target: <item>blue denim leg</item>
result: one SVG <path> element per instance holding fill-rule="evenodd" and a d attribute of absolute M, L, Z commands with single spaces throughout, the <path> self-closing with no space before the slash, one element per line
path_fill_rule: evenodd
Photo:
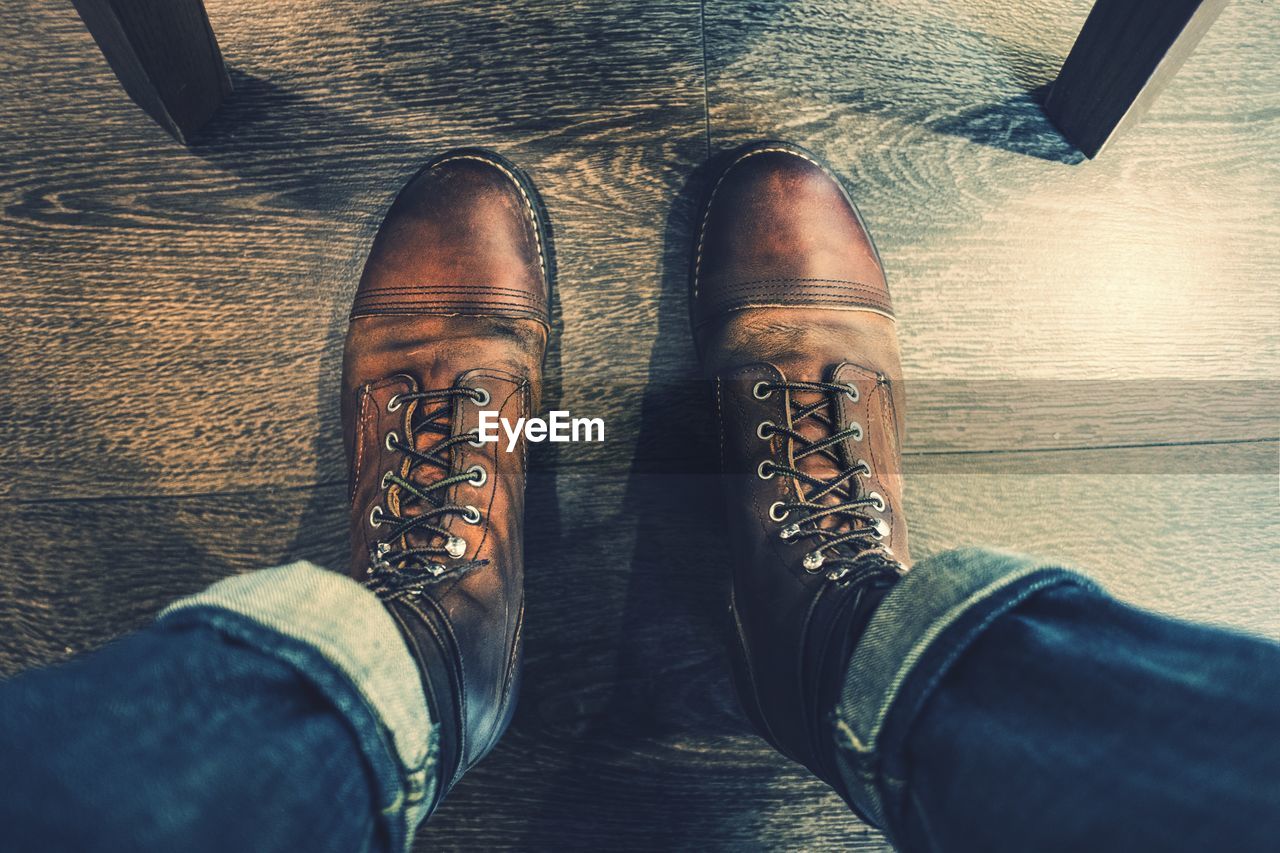
<path fill-rule="evenodd" d="M 0 799 L 0 846 L 17 851 L 316 851 L 398 851 L 405 848 L 434 788 L 432 728 L 417 671 L 392 621 L 374 596 L 345 577 L 300 563 L 230 579 L 171 607 L 154 626 L 62 666 L 26 673 L 0 685 L 0 764 L 6 788 Z"/>
<path fill-rule="evenodd" d="M 882 827 L 903 850 L 1254 850 L 1271 849 L 1280 832 L 1280 644 L 1159 617 L 1116 602 L 1081 577 L 1007 554 L 965 550 L 924 561 L 886 598 L 852 657 L 835 723 L 837 753 L 850 804 Z"/>
<path fill-rule="evenodd" d="M 1056 589 L 1034 597 L 991 625 L 948 673 L 907 737 L 907 786 L 911 793 L 902 817 L 911 850 L 1274 851 L 1280 843 L 1280 644 L 1157 616 L 1080 589 Z"/>

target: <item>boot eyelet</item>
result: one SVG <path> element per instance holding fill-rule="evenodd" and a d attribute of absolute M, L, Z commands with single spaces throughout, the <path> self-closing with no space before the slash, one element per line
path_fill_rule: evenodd
<path fill-rule="evenodd" d="M 452 558 L 457 559 L 465 555 L 468 547 L 467 541 L 459 537 L 449 536 L 444 545 L 445 552 Z"/>
<path fill-rule="evenodd" d="M 371 510 L 368 519 L 371 526 L 376 528 L 382 526 L 384 522 L 382 509 L 380 505 L 375 505 Z"/>
<path fill-rule="evenodd" d="M 846 389 L 845 393 L 852 403 L 857 403 L 860 399 L 860 391 L 855 383 L 849 382 L 851 383 L 846 383 Z"/>
<path fill-rule="evenodd" d="M 790 510 L 785 509 L 785 504 L 781 501 L 777 501 L 770 505 L 768 512 L 770 519 L 775 522 L 780 523 L 786 519 L 790 515 Z"/>
<path fill-rule="evenodd" d="M 884 512 L 887 505 L 884 498 L 877 492 L 873 491 L 868 493 L 867 498 L 876 502 L 873 506 L 873 509 L 878 512 Z"/>
<path fill-rule="evenodd" d="M 768 399 L 772 394 L 772 390 L 768 387 L 769 383 L 766 381 L 761 381 L 756 383 L 753 387 L 752 393 L 755 398 L 761 400 Z"/>
<path fill-rule="evenodd" d="M 490 393 L 483 387 L 476 386 L 471 389 L 473 393 L 472 397 L 477 406 L 484 406 L 490 403 L 491 399 Z"/>
<path fill-rule="evenodd" d="M 817 573 L 821 568 L 825 559 L 821 552 L 815 551 L 805 555 L 802 562 L 803 567 L 807 573 Z"/>
<path fill-rule="evenodd" d="M 467 469 L 467 473 L 472 476 L 470 482 L 473 486 L 478 487 L 485 485 L 488 479 L 488 475 L 486 470 L 483 466 L 476 464 Z"/>
<path fill-rule="evenodd" d="M 861 475 L 869 479 L 871 478 L 872 474 L 871 466 L 863 459 L 859 458 L 856 463 L 857 465 L 861 467 Z"/>
<path fill-rule="evenodd" d="M 479 523 L 481 519 L 481 515 L 478 509 L 471 505 L 465 505 L 462 517 L 466 523 L 474 525 Z"/>
<path fill-rule="evenodd" d="M 769 440 L 773 434 L 772 430 L 775 428 L 775 424 L 767 420 L 761 422 L 758 426 L 756 432 L 757 436 L 763 440 Z M 769 430 L 768 434 L 765 430 Z"/>
<path fill-rule="evenodd" d="M 873 537 L 877 540 L 881 540 L 890 534 L 890 529 L 887 523 L 882 519 L 877 519 L 873 527 Z"/>
<path fill-rule="evenodd" d="M 762 480 L 767 480 L 771 479 L 776 475 L 776 471 L 772 470 L 773 463 L 767 460 L 761 462 L 757 470 L 758 477 Z M 766 466 L 770 466 L 770 470 L 766 473 Z"/>
<path fill-rule="evenodd" d="M 388 412 L 395 412 L 402 408 L 403 403 L 399 394 L 395 394 L 387 401 L 386 408 Z"/>
<path fill-rule="evenodd" d="M 488 443 L 479 439 L 480 434 L 478 430 L 471 433 L 476 437 L 469 440 L 468 444 L 475 447 L 481 448 L 485 447 Z"/>
<path fill-rule="evenodd" d="M 779 538 L 787 542 L 800 533 L 800 529 L 799 524 L 793 523 L 779 531 Z"/>
<path fill-rule="evenodd" d="M 851 437 L 854 441 L 861 442 L 864 437 L 864 431 L 862 425 L 856 421 L 848 423 L 847 429 L 851 432 Z"/>
<path fill-rule="evenodd" d="M 388 489 L 391 484 L 390 480 L 395 474 L 391 471 L 387 471 L 382 475 L 381 482 L 381 489 L 384 490 Z"/>
<path fill-rule="evenodd" d="M 397 446 L 399 442 L 399 437 L 396 431 L 391 431 L 386 436 L 384 440 L 384 447 L 389 451 L 393 452 L 397 450 Z"/>

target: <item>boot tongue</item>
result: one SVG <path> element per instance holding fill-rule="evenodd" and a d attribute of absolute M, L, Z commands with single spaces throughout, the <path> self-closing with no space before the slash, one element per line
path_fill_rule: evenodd
<path fill-rule="evenodd" d="M 412 437 L 412 446 L 417 452 L 425 454 L 434 453 L 437 444 L 450 437 L 455 405 L 453 400 L 445 398 L 437 400 L 426 400 L 416 401 L 406 414 L 406 430 Z M 408 479 L 419 487 L 429 486 L 448 475 L 447 470 L 440 465 L 423 463 L 415 465 Z M 445 466 L 449 463 L 450 451 L 446 450 L 439 455 Z"/>
<path fill-rule="evenodd" d="M 819 392 L 791 391 L 788 418 L 794 417 L 799 410 L 820 402 L 822 406 L 811 415 L 792 422 L 789 427 L 812 442 L 822 441 L 846 426 L 839 421 L 839 407 L 832 399 L 832 395 Z M 845 454 L 840 443 L 798 458 L 804 447 L 798 442 L 790 442 L 790 464 L 798 470 L 823 481 L 831 481 L 841 474 L 845 466 L 841 461 Z M 789 381 L 813 382 L 830 381 L 834 368 L 819 368 L 810 362 L 776 365 Z M 850 494 L 856 494 L 858 482 L 855 476 L 827 495 L 813 502 L 826 506 L 832 506 L 845 502 Z M 833 514 L 819 520 L 816 526 L 829 530 L 843 532 L 851 529 L 855 526 L 845 514 Z M 809 500 L 822 489 L 804 482 L 796 482 L 799 493 Z M 824 424 L 819 418 L 825 419 L 831 426 Z"/>
<path fill-rule="evenodd" d="M 424 454 L 432 454 L 439 443 L 450 436 L 456 405 L 456 399 L 443 398 L 411 401 L 406 407 L 401 435 L 412 438 L 409 442 L 415 451 Z M 419 490 L 424 492 L 451 473 L 444 466 L 449 464 L 451 451 L 446 450 L 440 455 L 444 465 L 423 462 L 410 465 L 410 460 L 406 458 L 397 473 L 404 478 L 406 470 L 410 468 L 406 479 Z M 429 511 L 444 500 L 444 490 L 432 493 L 435 503 L 424 501 L 399 489 L 394 489 L 390 507 L 404 518 L 413 518 Z M 406 547 L 422 547 L 441 544 L 439 535 L 421 527 L 410 531 L 404 536 Z M 452 387 L 452 382 L 439 377 L 426 376 L 427 382 L 418 386 L 425 391 L 436 390 Z M 440 515 L 434 523 L 443 527 L 450 519 Z"/>

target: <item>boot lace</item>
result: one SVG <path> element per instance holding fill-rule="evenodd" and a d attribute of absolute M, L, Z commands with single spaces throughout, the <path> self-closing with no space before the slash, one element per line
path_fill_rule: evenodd
<path fill-rule="evenodd" d="M 763 480 L 781 474 L 795 479 L 799 500 L 774 502 L 769 509 L 770 519 L 781 524 L 794 514 L 798 516 L 778 532 L 784 541 L 810 540 L 815 546 L 803 558 L 802 567 L 811 574 L 824 572 L 827 579 L 844 585 L 874 578 L 897 578 L 906 568 L 893 558 L 891 550 L 880 542 L 889 534 L 889 525 L 877 515 L 886 509 L 885 497 L 874 491 L 865 490 L 858 477 L 872 477 L 871 465 L 859 458 L 850 465 L 837 451 L 845 440 L 863 441 L 864 429 L 857 421 L 842 427 L 827 413 L 836 411 L 835 395 L 847 395 L 856 403 L 860 393 L 855 384 L 800 381 L 760 381 L 753 388 L 753 395 L 764 400 L 774 392 L 789 392 L 790 421 L 793 427 L 808 418 L 817 423 L 824 437 L 814 441 L 793 428 L 764 421 L 756 428 L 760 439 L 783 435 L 792 443 L 791 466 L 768 459 L 760 464 L 757 474 Z M 819 453 L 836 464 L 837 474 L 825 480 L 800 469 L 800 461 Z M 819 395 L 816 402 L 801 404 L 796 397 L 797 392 Z"/>
<path fill-rule="evenodd" d="M 406 404 L 412 405 L 407 433 L 403 438 L 393 429 L 384 438 L 386 448 L 406 456 L 409 465 L 384 473 L 381 483 L 383 501 L 370 509 L 369 522 L 378 529 L 388 525 L 387 531 L 372 545 L 368 572 L 374 591 L 401 592 L 447 577 L 457 576 L 487 564 L 484 560 L 459 562 L 469 547 L 464 538 L 450 534 L 445 526 L 450 516 L 460 516 L 469 524 L 480 524 L 482 516 L 476 506 L 448 503 L 443 496 L 454 485 L 467 482 L 480 486 L 488 479 L 488 473 L 478 464 L 458 473 L 450 472 L 449 449 L 466 442 L 479 443 L 478 431 L 450 436 L 449 415 L 455 398 L 466 397 L 483 406 L 489 402 L 489 393 L 481 388 L 456 387 L 444 389 L 404 393 L 393 396 L 387 403 L 388 411 L 395 412 Z M 424 469 L 437 469 L 444 475 L 427 483 L 414 481 L 414 472 Z M 441 437 L 424 450 L 415 449 L 415 437 L 428 432 Z M 392 490 L 396 490 L 398 512 L 390 510 Z M 409 544 L 409 533 L 424 544 Z"/>

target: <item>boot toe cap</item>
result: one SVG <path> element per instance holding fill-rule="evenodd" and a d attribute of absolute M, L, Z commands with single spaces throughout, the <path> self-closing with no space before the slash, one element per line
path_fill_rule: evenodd
<path fill-rule="evenodd" d="M 549 252 L 545 227 L 532 185 L 510 164 L 492 153 L 476 149 L 460 149 L 435 158 L 404 187 L 389 211 L 371 249 L 352 310 L 352 317 L 379 314 L 486 314 L 547 320 Z"/>
<path fill-rule="evenodd" d="M 840 183 L 816 157 L 804 149 L 785 143 L 763 142 L 738 150 L 718 178 L 706 202 L 696 243 L 691 291 L 695 325 L 702 325 L 734 311 L 751 308 L 862 308 L 893 316 L 880 258 L 858 211 Z"/>

